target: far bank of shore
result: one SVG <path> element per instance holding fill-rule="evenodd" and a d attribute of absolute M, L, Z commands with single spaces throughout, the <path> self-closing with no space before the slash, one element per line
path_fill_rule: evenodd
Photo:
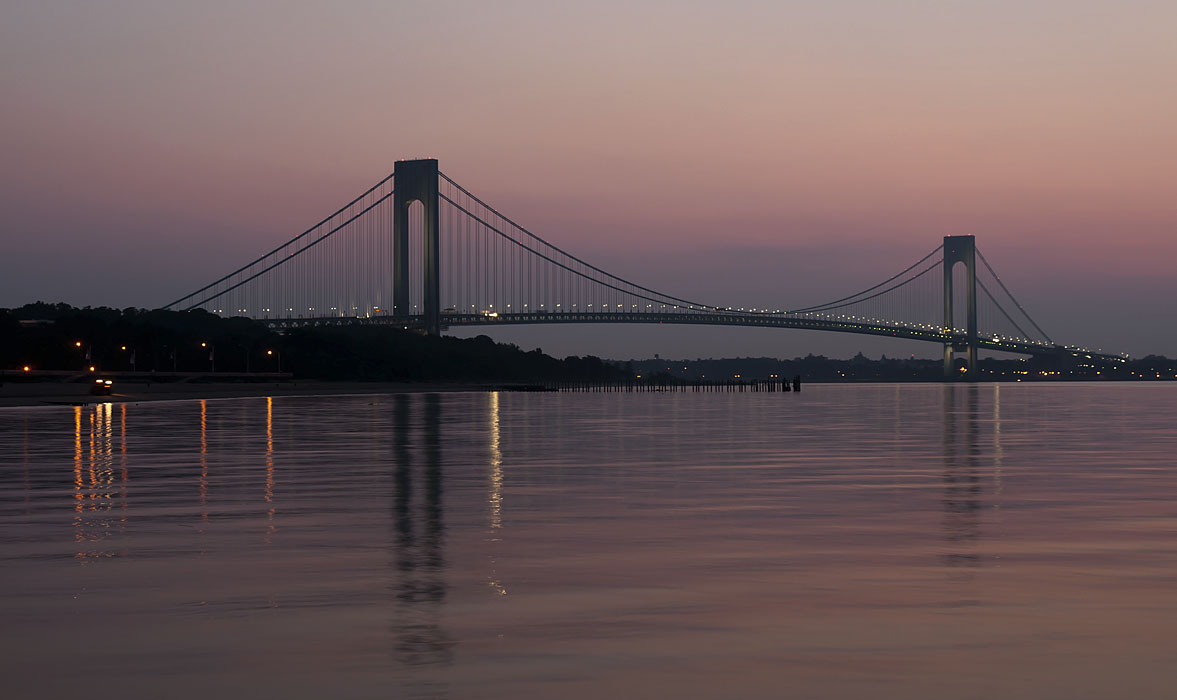
<path fill-rule="evenodd" d="M 177 400 L 240 398 L 274 396 L 316 396 L 354 394 L 379 394 L 472 391 L 482 390 L 487 387 L 470 384 L 372 382 L 285 381 L 260 383 L 125 383 L 117 385 L 111 396 L 94 396 L 89 393 L 89 385 L 84 383 L 26 383 L 6 382 L 0 385 L 0 408 L 37 406 L 70 405 Z"/>

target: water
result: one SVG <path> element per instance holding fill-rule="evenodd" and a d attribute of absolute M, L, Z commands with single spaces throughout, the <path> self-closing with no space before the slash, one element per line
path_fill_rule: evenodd
<path fill-rule="evenodd" d="M 0 671 L 4 698 L 205 698 L 209 697 L 368 698 L 668 697 L 689 698 L 1045 698 L 1170 697 L 1177 652 L 1177 433 L 1173 426 L 1177 385 L 808 386 L 802 394 L 438 394 L 215 400 L 0 410 Z"/>

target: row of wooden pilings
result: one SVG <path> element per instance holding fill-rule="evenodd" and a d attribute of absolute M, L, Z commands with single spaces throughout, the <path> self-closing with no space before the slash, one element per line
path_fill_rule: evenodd
<path fill-rule="evenodd" d="M 801 378 L 798 374 L 791 381 L 787 378 L 773 378 L 762 380 L 731 380 L 719 382 L 702 381 L 686 382 L 633 381 L 620 383 L 612 382 L 566 382 L 537 385 L 512 385 L 491 387 L 497 391 L 533 391 L 627 393 L 666 392 L 799 392 L 801 388 Z"/>

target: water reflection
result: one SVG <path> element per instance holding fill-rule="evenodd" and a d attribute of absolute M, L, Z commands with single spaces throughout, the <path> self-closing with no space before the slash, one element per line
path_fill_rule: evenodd
<path fill-rule="evenodd" d="M 489 432 L 489 478 L 487 502 L 489 509 L 488 527 L 490 531 L 486 539 L 489 575 L 487 583 L 498 595 L 506 595 L 507 591 L 498 575 L 495 549 L 501 540 L 503 496 L 503 458 L 501 437 L 500 392 L 489 392 L 488 428 Z"/>
<path fill-rule="evenodd" d="M 112 548 L 108 538 L 123 532 L 126 524 L 128 470 L 125 466 L 125 409 L 120 420 L 120 469 L 117 478 L 115 472 L 113 414 L 113 404 L 96 404 L 91 411 L 84 412 L 87 420 L 83 420 L 83 407 L 74 407 L 74 457 L 73 461 L 74 509 L 74 540 L 77 546 L 75 557 L 85 563 L 90 559 L 114 557 L 120 553 Z M 113 512 L 117 501 L 120 517 L 115 518 Z"/>
<path fill-rule="evenodd" d="M 164 683 L 180 698 L 210 697 L 247 680 L 251 691 L 288 697 L 592 697 L 640 687 L 657 696 L 725 697 L 736 674 L 748 696 L 771 697 L 782 686 L 798 697 L 860 697 L 868 687 L 887 697 L 954 697 L 990 693 L 1032 698 L 1034 682 L 1072 696 L 1112 697 L 1139 677 L 1164 688 L 1173 649 L 1163 643 L 1173 624 L 1173 493 L 1177 492 L 1172 388 L 1007 386 L 812 387 L 799 395 L 458 394 L 254 399 L 40 408 L 1 416 L 0 509 L 7 697 L 75 697 L 92 690 L 93 679 L 114 674 L 136 684 L 125 697 L 147 697 Z M 97 646 L 85 630 L 119 631 Z"/>
<path fill-rule="evenodd" d="M 996 382 L 993 386 L 993 451 L 994 471 L 993 476 L 995 497 L 1002 493 L 1002 471 L 1004 459 L 1004 452 L 1002 441 L 1001 395 L 1000 391 L 1001 385 Z M 1000 509 L 1000 504 L 995 502 L 993 508 Z"/>
<path fill-rule="evenodd" d="M 269 545 L 273 543 L 273 535 L 276 530 L 274 520 L 275 516 L 274 495 L 275 474 L 274 467 L 273 403 L 273 397 L 266 397 L 266 427 L 265 478 L 264 499 L 268 507 L 266 514 L 266 528 L 264 540 L 265 544 Z"/>
<path fill-rule="evenodd" d="M 209 521 L 208 497 L 209 477 L 208 462 L 208 429 L 207 400 L 199 400 L 200 415 L 199 463 L 200 467 L 199 488 L 199 499 L 201 523 L 198 533 L 204 535 Z M 202 554 L 205 553 L 202 547 Z"/>
<path fill-rule="evenodd" d="M 22 467 L 24 491 L 24 502 L 27 509 L 31 499 L 30 456 L 29 416 L 25 416 L 23 423 L 22 460 Z"/>
<path fill-rule="evenodd" d="M 975 384 L 961 385 L 944 385 L 942 399 L 944 462 L 942 502 L 944 537 L 950 549 L 945 555 L 945 563 L 951 567 L 980 567 L 981 559 L 975 550 L 981 535 L 981 485 L 978 470 L 980 451 L 978 443 L 978 403 L 980 387 Z"/>
<path fill-rule="evenodd" d="M 500 423 L 500 392 L 489 392 L 489 406 L 488 417 L 490 440 L 490 469 L 488 502 L 490 510 L 489 526 L 493 531 L 502 528 L 502 489 L 503 483 Z"/>
<path fill-rule="evenodd" d="M 394 463 L 394 536 L 393 543 L 394 565 L 397 575 L 393 583 L 394 601 L 392 632 L 398 661 L 407 665 L 447 664 L 452 662 L 454 642 L 441 625 L 442 609 L 447 591 L 444 575 L 444 541 L 441 421 L 442 417 L 441 397 L 435 393 L 418 397 L 398 395 L 393 397 Z M 414 404 L 419 404 L 420 421 L 417 436 L 413 434 Z M 416 498 L 415 475 L 421 476 L 420 499 Z M 414 458 L 413 445 L 420 445 L 420 461 Z"/>

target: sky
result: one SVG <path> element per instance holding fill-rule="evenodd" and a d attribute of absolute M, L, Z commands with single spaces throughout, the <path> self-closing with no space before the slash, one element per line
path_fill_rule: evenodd
<path fill-rule="evenodd" d="M 834 0 L 827 2 L 389 2 L 8 2 L 0 7 L 0 307 L 40 300 L 92 305 L 153 307 L 167 303 L 297 234 L 390 172 L 397 158 L 437 157 L 442 170 L 530 230 L 622 277 L 679 296 L 788 308 L 818 303 L 870 286 L 909 265 L 951 234 L 970 234 L 1019 299 L 1055 340 L 1120 352 L 1177 356 L 1177 113 L 1176 3 L 1168 1 Z M 700 357 L 938 353 L 935 346 L 804 331 L 631 327 L 504 329 L 495 337 L 561 355 Z"/>

